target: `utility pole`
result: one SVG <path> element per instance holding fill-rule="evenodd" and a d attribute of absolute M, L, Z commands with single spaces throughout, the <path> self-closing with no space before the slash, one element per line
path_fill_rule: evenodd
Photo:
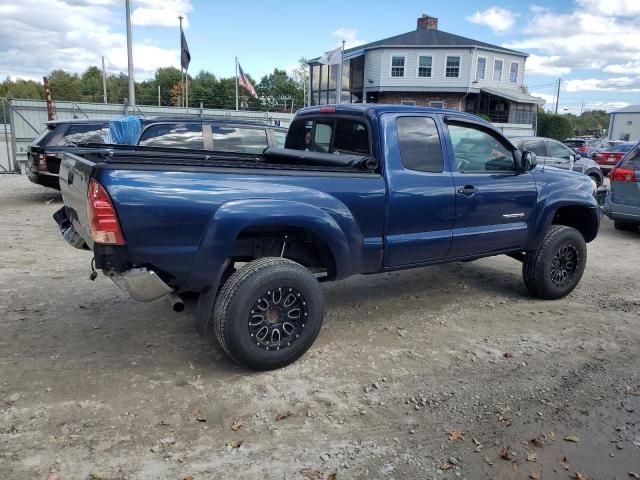
<path fill-rule="evenodd" d="M 104 56 L 102 56 L 102 74 L 103 92 L 103 96 L 104 102 L 106 105 L 107 101 L 107 93 L 106 76 L 105 63 Z"/>
<path fill-rule="evenodd" d="M 561 78 L 559 78 L 557 84 L 556 102 L 555 109 L 555 114 L 558 114 L 559 96 L 560 94 Z"/>
<path fill-rule="evenodd" d="M 129 104 L 130 112 L 134 112 L 136 103 L 135 98 L 135 86 L 133 62 L 132 41 L 131 11 L 131 4 L 130 0 L 126 0 L 126 15 L 127 37 L 128 68 L 128 82 Z"/>
<path fill-rule="evenodd" d="M 158 106 L 161 106 L 161 88 L 159 84 L 157 89 L 158 93 Z"/>
<path fill-rule="evenodd" d="M 235 108 L 237 112 L 239 109 L 239 98 L 238 77 L 238 60 L 236 55 L 235 60 L 235 85 L 236 103 Z"/>
<path fill-rule="evenodd" d="M 338 73 L 338 77 L 336 83 L 337 90 L 336 93 L 336 103 L 341 105 L 342 87 L 342 77 L 344 58 L 345 40 L 343 40 L 342 43 L 340 62 Z"/>

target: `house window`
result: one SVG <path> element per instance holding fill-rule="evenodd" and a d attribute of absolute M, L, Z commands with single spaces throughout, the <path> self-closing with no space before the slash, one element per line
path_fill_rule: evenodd
<path fill-rule="evenodd" d="M 435 108 L 441 108 L 439 109 L 445 108 L 445 102 L 441 101 L 430 101 L 429 104 L 430 107 Z"/>
<path fill-rule="evenodd" d="M 455 78 L 459 77 L 460 69 L 460 56 L 446 56 L 446 62 L 445 77 L 451 78 Z"/>
<path fill-rule="evenodd" d="M 415 101 L 411 100 L 402 100 L 401 103 L 401 105 L 406 106 L 414 106 L 416 105 Z"/>
<path fill-rule="evenodd" d="M 497 59 L 494 62 L 493 77 L 493 81 L 499 82 L 503 81 L 502 80 L 503 60 Z"/>
<path fill-rule="evenodd" d="M 404 77 L 405 63 L 405 56 L 391 56 L 391 77 Z"/>
<path fill-rule="evenodd" d="M 510 69 L 509 82 L 512 83 L 516 84 L 518 81 L 519 68 L 519 64 L 516 62 L 512 62 L 510 65 Z"/>
<path fill-rule="evenodd" d="M 477 61 L 476 72 L 476 80 L 483 80 L 485 79 L 486 71 L 486 64 L 487 60 L 486 57 L 478 57 Z"/>
<path fill-rule="evenodd" d="M 427 78 L 432 76 L 432 56 L 418 56 L 418 77 L 423 77 Z"/>

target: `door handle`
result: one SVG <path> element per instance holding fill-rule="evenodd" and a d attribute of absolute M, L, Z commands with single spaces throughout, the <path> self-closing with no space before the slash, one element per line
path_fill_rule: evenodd
<path fill-rule="evenodd" d="M 458 193 L 464 195 L 470 196 L 478 192 L 478 189 L 471 185 L 466 185 L 466 186 L 457 190 Z"/>

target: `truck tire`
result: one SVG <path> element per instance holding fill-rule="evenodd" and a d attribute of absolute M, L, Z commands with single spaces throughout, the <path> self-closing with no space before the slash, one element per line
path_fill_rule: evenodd
<path fill-rule="evenodd" d="M 288 259 L 273 257 L 265 257 L 250 262 L 231 275 L 219 293 L 213 313 L 214 331 L 221 346 L 236 363 L 255 370 L 270 370 L 285 366 L 295 361 L 309 349 L 319 333 L 324 315 L 324 297 L 318 281 L 305 267 Z"/>
<path fill-rule="evenodd" d="M 614 228 L 618 230 L 635 232 L 638 228 L 639 224 L 634 222 L 623 221 L 615 220 L 614 223 Z"/>
<path fill-rule="evenodd" d="M 523 275 L 524 283 L 531 295 L 545 299 L 559 299 L 570 293 L 578 284 L 583 274 L 586 265 L 587 255 L 586 243 L 581 233 L 573 228 L 561 225 L 551 225 L 535 250 L 527 253 L 523 266 Z"/>

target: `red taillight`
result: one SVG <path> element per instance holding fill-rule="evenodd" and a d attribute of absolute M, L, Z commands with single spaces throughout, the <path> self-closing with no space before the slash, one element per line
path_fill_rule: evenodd
<path fill-rule="evenodd" d="M 585 146 L 581 147 L 578 147 L 577 150 L 581 152 L 588 152 L 589 148 Z"/>
<path fill-rule="evenodd" d="M 39 154 L 37 155 L 38 163 L 38 167 L 39 171 L 47 171 L 47 163 L 45 154 Z"/>
<path fill-rule="evenodd" d="M 625 182 L 636 182 L 637 180 L 635 173 L 635 170 L 628 169 L 622 168 L 616 168 L 610 172 L 609 176 L 612 181 Z"/>
<path fill-rule="evenodd" d="M 331 106 L 327 106 L 325 107 L 320 107 L 319 111 L 321 112 L 319 113 L 334 113 L 336 112 L 336 108 Z"/>
<path fill-rule="evenodd" d="M 107 193 L 103 186 L 92 178 L 89 183 L 88 193 L 87 208 L 92 237 L 94 242 L 102 244 L 121 245 L 125 244 L 124 238 L 121 231 L 115 210 Z"/>

